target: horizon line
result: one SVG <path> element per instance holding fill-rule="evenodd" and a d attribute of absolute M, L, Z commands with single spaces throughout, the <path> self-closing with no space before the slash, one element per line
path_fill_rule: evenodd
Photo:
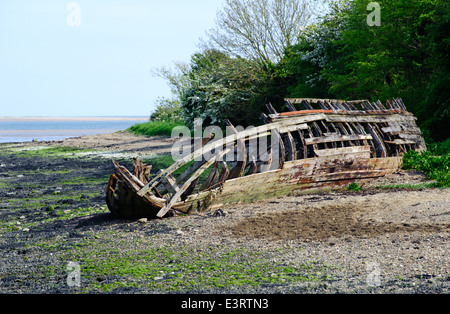
<path fill-rule="evenodd" d="M 78 120 L 89 121 L 99 121 L 112 120 L 110 121 L 119 120 L 145 120 L 149 119 L 149 116 L 0 116 L 0 121 L 59 121 L 74 121 Z"/>

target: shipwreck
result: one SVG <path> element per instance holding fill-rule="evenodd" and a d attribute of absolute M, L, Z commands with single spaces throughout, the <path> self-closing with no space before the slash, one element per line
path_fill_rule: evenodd
<path fill-rule="evenodd" d="M 270 114 L 262 114 L 263 125 L 240 131 L 219 140 L 209 137 L 204 138 L 200 146 L 193 148 L 189 154 L 151 176 L 149 167 L 135 157 L 132 172 L 114 161 L 115 173 L 111 174 L 106 191 L 106 202 L 111 213 L 117 217 L 126 219 L 143 218 L 161 218 L 169 216 L 214 210 L 225 204 L 245 202 L 286 195 L 335 189 L 356 182 L 360 184 L 399 170 L 402 166 L 403 154 L 410 150 L 422 151 L 427 149 L 414 115 L 408 112 L 401 99 L 397 98 L 384 103 L 364 100 L 348 101 L 325 99 L 286 99 L 287 112 L 277 113 L 271 104 L 266 105 Z M 261 138 L 271 139 L 267 146 L 258 144 L 258 150 L 250 144 Z M 225 153 L 240 157 L 234 162 L 224 161 Z M 204 152 L 215 152 L 206 159 Z M 261 152 L 261 146 L 267 147 Z"/>

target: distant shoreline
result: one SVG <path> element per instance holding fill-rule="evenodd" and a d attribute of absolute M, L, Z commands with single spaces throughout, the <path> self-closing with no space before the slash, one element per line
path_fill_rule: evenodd
<path fill-rule="evenodd" d="M 145 121 L 149 119 L 149 117 L 140 116 L 132 117 L 134 116 L 120 117 L 121 116 L 113 117 L 0 117 L 0 122 L 5 122 L 9 121 L 13 122 L 28 121 L 117 121 L 136 120 L 140 120 Z"/>

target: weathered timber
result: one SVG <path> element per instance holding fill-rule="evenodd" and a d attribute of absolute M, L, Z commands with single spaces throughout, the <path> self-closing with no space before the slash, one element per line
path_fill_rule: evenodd
<path fill-rule="evenodd" d="M 262 113 L 263 125 L 238 131 L 228 122 L 234 133 L 222 139 L 206 138 L 190 153 L 167 168 L 161 170 L 151 177 L 149 168 L 138 159 L 134 159 L 133 174 L 113 160 L 116 172 L 110 176 L 106 192 L 106 202 L 111 212 L 118 217 L 133 218 L 144 217 L 159 218 L 178 213 L 190 213 L 209 210 L 229 203 L 244 202 L 271 197 L 339 188 L 353 182 L 362 183 L 398 170 L 402 166 L 402 155 L 410 150 L 422 151 L 427 149 L 422 134 L 416 123 L 416 118 L 408 112 L 401 99 L 394 99 L 385 103 L 364 100 L 350 101 L 323 99 L 286 99 L 286 108 L 290 111 L 278 113 L 271 104 L 267 105 L 268 115 Z M 234 165 L 230 170 L 225 159 L 229 151 L 237 160 L 232 161 Z M 193 162 L 181 175 L 175 175 L 177 169 Z M 302 105 L 306 110 L 297 110 L 296 104 Z M 206 170 L 206 175 L 201 177 Z"/>
<path fill-rule="evenodd" d="M 228 178 L 231 179 L 236 178 L 242 176 L 247 160 L 247 153 L 244 141 L 242 139 L 238 139 L 237 142 L 236 148 L 237 152 L 236 156 L 237 160 L 236 164 L 230 171 Z M 238 133 L 236 129 L 234 127 L 229 120 L 225 121 L 228 127 L 232 130 L 233 134 L 237 134 Z"/>

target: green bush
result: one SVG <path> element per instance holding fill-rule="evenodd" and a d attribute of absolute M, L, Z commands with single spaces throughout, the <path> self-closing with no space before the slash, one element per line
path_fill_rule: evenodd
<path fill-rule="evenodd" d="M 155 110 L 150 117 L 150 121 L 176 122 L 181 124 L 183 121 L 181 110 L 180 101 L 176 99 L 158 98 L 157 105 Z"/>

